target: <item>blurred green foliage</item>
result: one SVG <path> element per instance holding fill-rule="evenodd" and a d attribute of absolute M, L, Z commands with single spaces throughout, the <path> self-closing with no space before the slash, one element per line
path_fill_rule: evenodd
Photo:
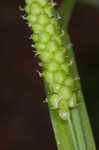
<path fill-rule="evenodd" d="M 99 5 L 99 0 L 76 0 L 79 2 L 88 3 L 88 4 Z"/>

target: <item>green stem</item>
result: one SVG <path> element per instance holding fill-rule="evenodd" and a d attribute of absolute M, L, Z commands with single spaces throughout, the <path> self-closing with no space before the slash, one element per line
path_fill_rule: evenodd
<path fill-rule="evenodd" d="M 86 107 L 84 103 L 84 100 L 81 88 L 80 83 L 78 80 L 77 83 L 76 88 L 79 89 L 79 94 L 80 92 L 79 99 L 81 104 L 77 108 L 72 110 L 72 123 L 75 130 L 75 134 L 77 135 L 77 139 L 79 146 L 79 150 L 96 150 L 96 145 L 95 147 L 94 139 L 92 133 L 90 124 L 88 116 L 86 109 Z M 67 18 L 65 17 L 63 17 L 62 21 L 61 25 L 62 23 L 62 28 L 64 29 L 66 33 L 65 35 L 66 35 L 64 39 L 66 44 L 69 44 L 70 42 L 69 36 L 67 32 L 67 30 L 70 18 L 72 11 L 73 5 L 74 7 L 75 1 L 73 0 L 64 0 L 63 4 L 60 6 L 58 10 L 59 10 L 61 16 L 65 16 L 66 13 L 68 17 L 69 17 L 67 22 Z M 75 62 L 72 66 L 72 75 L 73 77 L 77 77 L 78 75 L 76 64 Z M 68 54 L 67 54 L 70 58 L 74 58 L 74 54 L 72 48 L 71 48 L 68 50 Z M 66 11 L 66 9 L 68 6 L 68 11 Z"/>
<path fill-rule="evenodd" d="M 81 104 L 80 104 L 78 108 L 77 106 L 75 110 L 77 111 L 72 110 L 72 115 L 73 125 L 76 132 L 76 135 L 78 135 L 78 138 L 77 138 L 80 148 L 78 149 L 82 150 L 83 146 L 84 147 L 86 148 L 84 149 L 83 150 L 96 150 L 96 146 L 95 145 L 93 136 L 89 120 L 88 115 L 84 101 L 84 100 L 80 84 L 79 79 L 76 84 L 76 88 L 78 89 L 79 93 L 79 100 Z M 72 76 L 75 77 L 73 78 L 78 77 L 77 66 L 76 68 L 76 63 L 74 62 L 72 66 Z M 74 59 L 74 54 L 72 49 L 71 47 L 68 51 L 68 54 L 67 54 L 69 57 Z M 66 30 L 66 27 L 65 29 L 66 33 L 65 40 L 66 44 L 69 44 L 70 42 L 69 36 Z M 78 127 L 79 125 L 79 129 L 78 131 Z M 79 134 L 81 135 L 83 136 L 79 136 Z M 86 146 L 86 147 L 84 146 L 85 144 Z M 83 137 L 84 135 L 84 139 Z M 82 121 L 79 121 L 80 120 Z"/>
<path fill-rule="evenodd" d="M 62 28 L 67 29 L 68 27 L 69 22 L 72 14 L 72 12 L 77 0 L 64 0 L 61 4 L 61 5 L 58 9 L 59 14 L 62 16 L 61 22 L 62 24 Z"/>
<path fill-rule="evenodd" d="M 79 146 L 77 142 L 77 139 L 73 126 L 71 119 L 69 117 L 68 121 L 69 127 L 71 131 L 73 142 L 75 150 L 79 150 Z"/>
<path fill-rule="evenodd" d="M 77 136 L 78 145 L 80 150 L 86 150 L 86 145 L 83 132 L 82 133 L 82 129 L 80 117 L 78 112 L 77 109 L 72 110 L 72 113 L 76 115 L 74 115 L 72 121 L 73 119 L 73 124 L 75 128 L 75 132 Z M 75 123 L 76 123 L 76 124 L 75 125 Z"/>
<path fill-rule="evenodd" d="M 54 111 L 50 110 L 50 115 L 53 128 L 54 132 L 57 145 L 58 150 L 67 150 L 65 149 L 70 150 L 74 150 L 74 146 L 72 137 L 72 133 L 70 132 L 70 128 L 68 122 L 69 121 L 64 121 L 61 119 L 60 118 L 57 112 L 58 111 Z M 76 150 L 78 150 L 77 148 Z"/>

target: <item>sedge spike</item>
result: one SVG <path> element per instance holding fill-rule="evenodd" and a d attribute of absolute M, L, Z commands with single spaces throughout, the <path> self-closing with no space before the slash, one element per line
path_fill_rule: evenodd
<path fill-rule="evenodd" d="M 25 5 L 24 10 L 26 13 L 26 18 L 24 15 L 22 19 L 26 19 L 29 25 L 32 29 L 33 33 L 31 36 L 31 40 L 36 44 L 32 44 L 32 47 L 35 47 L 36 51 L 36 57 L 38 54 L 38 56 L 41 61 L 40 66 L 42 66 L 43 70 L 43 72 L 41 73 L 37 71 L 40 77 L 43 77 L 49 88 L 49 93 L 47 100 L 50 108 L 53 109 L 57 110 L 59 115 L 62 120 L 67 120 L 70 116 L 71 109 L 77 106 L 78 105 L 77 98 L 77 93 L 73 91 L 74 84 L 75 80 L 70 75 L 70 65 L 72 65 L 73 61 L 68 62 L 66 58 L 67 49 L 71 47 L 72 46 L 71 42 L 69 45 L 64 45 L 63 40 L 63 36 L 65 35 L 65 31 L 63 30 L 61 31 L 59 27 L 59 22 L 58 22 L 61 18 L 59 15 L 55 17 L 53 14 L 53 9 L 57 4 L 54 2 L 49 3 L 48 0 L 25 0 L 26 6 Z"/>

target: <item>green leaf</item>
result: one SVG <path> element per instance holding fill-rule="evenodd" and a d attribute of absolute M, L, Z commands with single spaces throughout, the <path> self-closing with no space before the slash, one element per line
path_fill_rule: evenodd
<path fill-rule="evenodd" d="M 68 24 L 69 23 L 72 13 L 72 12 L 77 0 L 64 0 L 61 4 L 61 5 L 58 9 L 58 11 L 60 15 L 61 17 L 62 15 L 62 19 L 61 22 L 62 28 L 66 28 L 67 30 Z"/>
<path fill-rule="evenodd" d="M 79 80 L 77 82 L 76 88 L 79 89 L 79 99 L 81 104 L 79 104 L 79 106 L 72 110 L 72 122 L 75 132 L 77 138 L 77 142 L 79 146 L 79 150 L 96 150 L 96 149 L 93 136 L 92 133 L 90 123 L 88 118 L 88 114 L 87 113 L 85 104 L 84 99 L 81 88 Z M 67 30 L 70 18 L 72 12 L 72 8 L 74 7 L 69 7 L 70 5 L 73 6 L 72 4 L 74 4 L 74 1 L 66 0 L 64 0 L 64 3 L 60 6 L 59 11 L 63 17 L 61 24 L 63 29 L 65 30 L 65 36 L 64 40 L 66 44 L 70 44 L 70 40 Z M 74 59 L 74 64 L 72 66 L 72 76 L 74 77 L 78 77 L 77 67 L 76 66 L 73 50 L 71 47 L 68 51 L 68 54 L 67 54 L 69 57 Z M 65 15 L 67 12 L 68 20 L 67 22 L 67 17 L 66 19 Z M 66 9 L 68 6 L 68 11 L 66 11 Z"/>

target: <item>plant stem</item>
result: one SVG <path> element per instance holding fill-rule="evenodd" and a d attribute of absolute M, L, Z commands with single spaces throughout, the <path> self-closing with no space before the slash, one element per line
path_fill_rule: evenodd
<path fill-rule="evenodd" d="M 94 139 L 92 133 L 90 124 L 84 101 L 84 100 L 81 88 L 80 83 L 78 80 L 77 83 L 76 88 L 79 89 L 79 99 L 81 104 L 75 109 L 72 110 L 72 123 L 75 130 L 75 134 L 77 135 L 77 139 L 79 146 L 79 150 L 96 150 L 96 145 L 95 147 Z M 58 8 L 60 9 L 58 9 L 61 15 L 61 16 L 65 16 L 66 13 L 68 17 L 69 15 L 68 22 L 66 17 L 63 17 L 62 23 L 60 24 L 62 24 L 62 28 L 64 29 L 66 33 L 64 34 L 66 35 L 64 39 L 67 45 L 68 43 L 69 45 L 70 41 L 69 36 L 67 32 L 67 30 L 70 18 L 72 11 L 73 5 L 74 7 L 75 2 L 74 0 L 70 1 L 71 0 L 64 0 L 63 4 Z M 74 64 L 72 66 L 72 75 L 73 77 L 77 77 L 78 75 L 76 64 L 74 61 Z M 72 49 L 71 47 L 68 51 L 68 54 L 67 54 L 69 57 L 74 59 L 74 54 Z M 68 7 L 68 11 L 65 11 L 67 7 Z M 71 8 L 70 6 L 71 4 Z"/>
<path fill-rule="evenodd" d="M 67 121 L 64 121 L 61 119 L 60 118 L 57 112 L 58 111 L 54 111 L 50 110 L 50 114 L 53 128 L 56 140 L 58 150 L 67 150 L 65 149 L 70 150 L 74 150 L 74 146 L 71 132 L 70 131 L 69 125 Z"/>
<path fill-rule="evenodd" d="M 78 144 L 80 150 L 86 150 L 86 145 L 84 137 L 82 130 L 81 120 L 80 119 L 79 114 L 77 110 L 78 109 L 75 109 L 71 112 L 75 114 L 72 120 L 73 123 L 71 124 L 73 124 L 75 128 L 75 132 L 77 136 Z M 76 124 L 75 125 L 75 123 L 76 123 Z"/>
<path fill-rule="evenodd" d="M 69 128 L 70 128 L 72 136 L 74 146 L 75 150 L 79 150 L 79 146 L 77 142 L 77 139 L 75 138 L 77 138 L 75 133 L 71 119 L 68 119 Z"/>

